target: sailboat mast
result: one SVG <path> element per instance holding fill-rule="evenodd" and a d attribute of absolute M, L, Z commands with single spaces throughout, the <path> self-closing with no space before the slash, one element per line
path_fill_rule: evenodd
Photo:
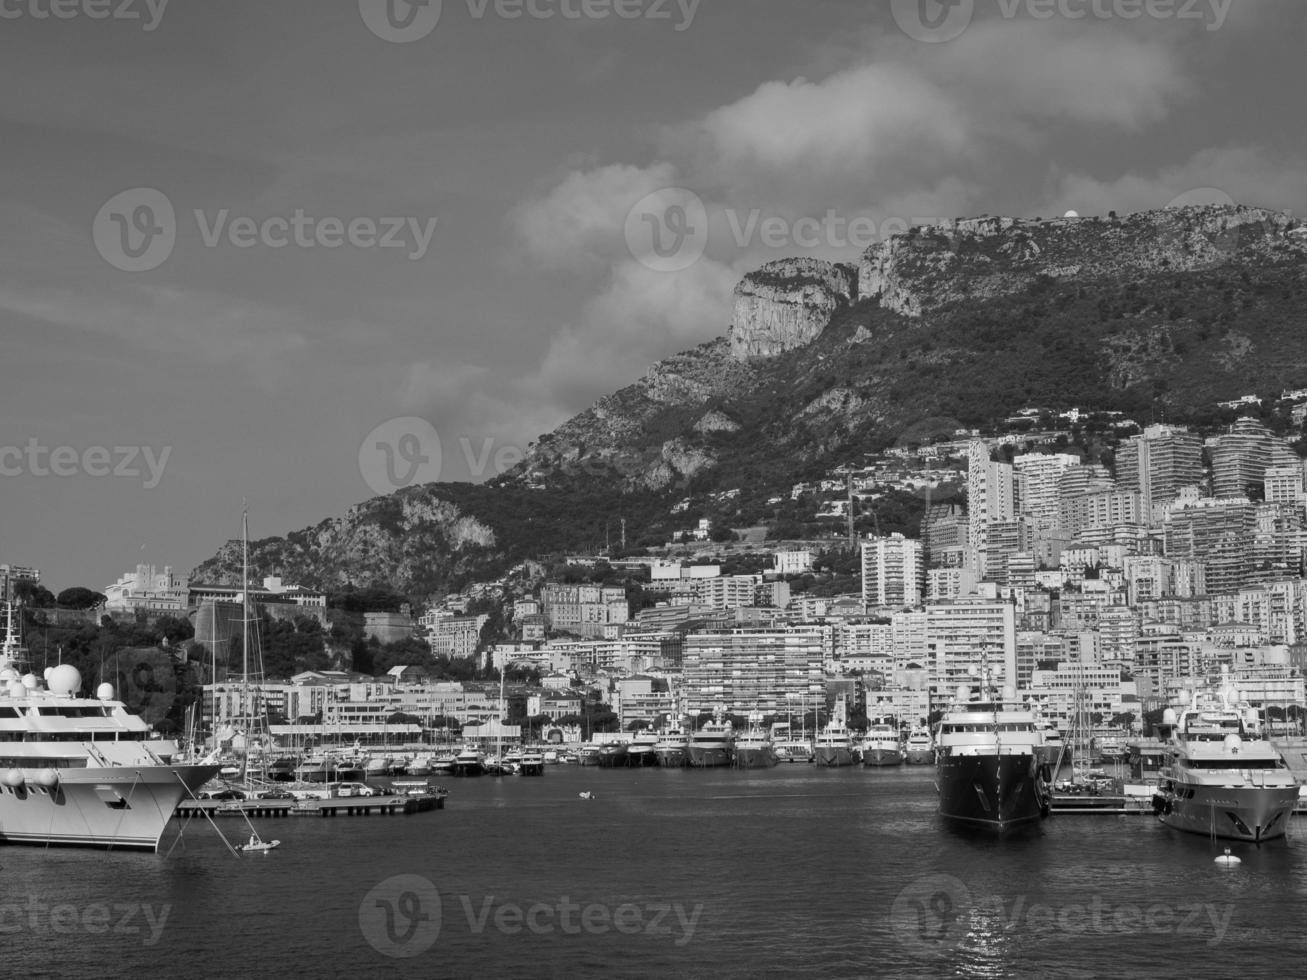
<path fill-rule="evenodd" d="M 247 510 L 243 504 L 242 521 L 242 653 L 243 660 L 242 681 L 242 707 L 244 730 L 244 750 L 242 768 L 242 777 L 247 779 L 250 745 L 250 719 L 253 713 L 249 704 L 249 632 L 250 614 L 248 584 L 248 519 Z"/>
<path fill-rule="evenodd" d="M 211 726 L 213 738 L 212 748 L 216 751 L 218 747 L 219 715 L 219 694 L 217 684 L 216 657 L 216 624 L 217 610 L 215 601 L 210 600 L 210 618 L 211 680 L 213 691 Z"/>
<path fill-rule="evenodd" d="M 243 663 L 243 693 L 248 694 L 248 673 L 249 661 L 248 657 L 249 625 L 248 563 L 248 524 L 247 511 L 243 510 L 242 523 L 242 559 L 243 563 L 242 578 L 242 603 L 243 615 L 242 619 L 243 629 L 242 643 Z"/>

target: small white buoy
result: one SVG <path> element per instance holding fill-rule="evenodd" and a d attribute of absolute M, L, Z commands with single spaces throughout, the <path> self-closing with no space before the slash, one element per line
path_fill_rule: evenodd
<path fill-rule="evenodd" d="M 1232 855 L 1229 848 L 1225 848 L 1224 854 L 1215 858 L 1215 862 L 1223 866 L 1233 866 L 1238 865 L 1242 862 L 1239 857 Z"/>

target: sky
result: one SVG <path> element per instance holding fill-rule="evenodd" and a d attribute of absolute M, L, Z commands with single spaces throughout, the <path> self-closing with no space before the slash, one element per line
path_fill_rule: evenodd
<path fill-rule="evenodd" d="M 3 0 L 0 12 L 0 428 L 0 562 L 39 567 L 49 588 L 104 587 L 141 562 L 188 572 L 239 531 L 243 500 L 255 539 L 311 526 L 381 492 L 429 479 L 484 481 L 511 466 L 531 442 L 667 356 L 726 333 L 735 282 L 764 262 L 795 256 L 851 260 L 872 242 L 909 225 L 974 214 L 1105 214 L 1217 199 L 1307 213 L 1307 147 L 1300 97 L 1307 81 L 1307 5 L 1289 0 L 434 0 L 421 7 L 402 0 Z"/>

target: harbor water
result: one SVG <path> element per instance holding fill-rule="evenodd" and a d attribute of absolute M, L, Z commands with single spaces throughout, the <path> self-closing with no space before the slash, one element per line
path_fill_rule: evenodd
<path fill-rule="evenodd" d="M 938 819 L 932 767 L 822 769 L 794 764 L 767 770 L 612 770 L 551 765 L 543 778 L 450 778 L 446 810 L 407 816 L 256 820 L 260 835 L 283 843 L 269 854 L 232 857 L 211 825 L 192 819 L 170 855 L 12 847 L 0 849 L 0 959 L 8 976 L 74 978 L 501 977 L 1067 977 L 1233 976 L 1247 970 L 1291 976 L 1307 950 L 1299 925 L 1307 919 L 1307 818 L 1296 818 L 1285 841 L 1231 848 L 1243 863 L 1226 869 L 1213 861 L 1229 845 L 1169 830 L 1147 816 L 1054 816 L 1033 832 L 1005 839 L 953 830 Z M 217 825 L 235 843 L 249 833 L 242 819 L 222 818 Z M 175 819 L 162 848 L 172 847 L 184 822 Z"/>

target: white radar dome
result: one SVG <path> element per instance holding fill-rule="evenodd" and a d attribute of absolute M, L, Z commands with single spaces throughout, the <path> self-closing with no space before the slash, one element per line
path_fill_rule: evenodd
<path fill-rule="evenodd" d="M 1063 217 L 1068 218 L 1078 218 L 1080 217 L 1079 213 L 1075 210 L 1068 210 Z"/>
<path fill-rule="evenodd" d="M 19 678 L 17 671 L 12 668 L 5 668 L 0 673 L 0 683 L 7 684 L 10 682 L 18 680 Z"/>
<path fill-rule="evenodd" d="M 115 692 L 113 685 L 107 682 L 99 685 L 96 690 L 96 695 L 99 700 L 113 700 Z"/>
<path fill-rule="evenodd" d="M 1162 719 L 1162 723 L 1166 725 L 1175 725 L 1177 722 L 1177 716 L 1174 709 L 1168 708 L 1163 711 Z"/>
<path fill-rule="evenodd" d="M 1226 735 L 1223 741 L 1223 745 L 1225 750 L 1232 753 L 1237 753 L 1241 747 L 1242 739 L 1236 734 Z"/>
<path fill-rule="evenodd" d="M 48 685 L 52 693 L 63 696 L 70 696 L 80 690 L 82 683 L 80 672 L 70 664 L 63 664 L 54 668 L 49 676 Z"/>
<path fill-rule="evenodd" d="M 39 682 L 34 674 L 28 673 L 22 677 L 21 682 L 24 688 L 28 690 L 34 690 L 39 686 Z"/>

